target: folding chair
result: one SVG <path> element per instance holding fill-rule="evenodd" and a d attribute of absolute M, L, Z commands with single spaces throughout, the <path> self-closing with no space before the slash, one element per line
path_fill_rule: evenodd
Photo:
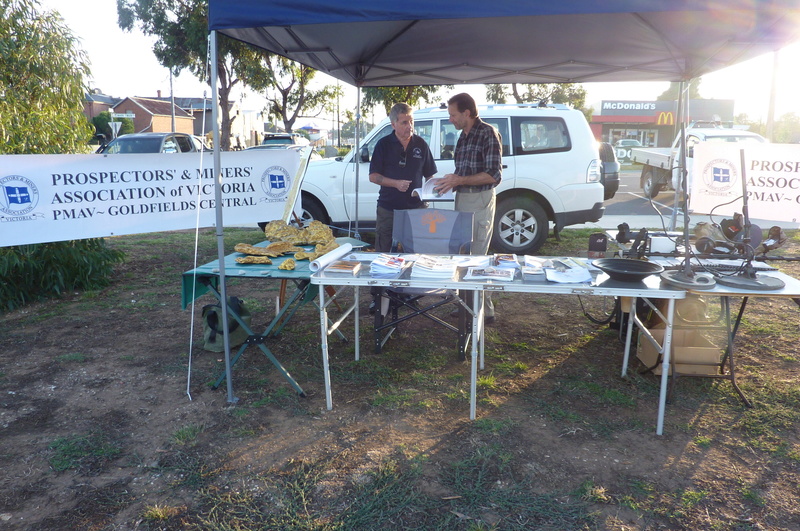
<path fill-rule="evenodd" d="M 473 217 L 472 213 L 426 208 L 425 209 L 395 210 L 394 215 L 392 252 L 444 255 L 469 254 L 472 239 Z M 454 326 L 430 312 L 436 308 L 461 301 L 456 291 L 443 289 L 397 288 L 382 289 L 376 294 L 375 329 L 375 352 L 379 353 L 385 343 L 397 328 L 399 323 L 418 316 L 423 316 L 458 334 L 459 342 L 459 358 L 463 360 L 468 336 L 465 329 L 466 315 L 459 318 L 459 326 Z"/>

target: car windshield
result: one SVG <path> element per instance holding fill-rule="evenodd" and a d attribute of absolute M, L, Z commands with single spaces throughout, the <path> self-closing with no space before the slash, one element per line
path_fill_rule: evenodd
<path fill-rule="evenodd" d="M 273 138 L 265 138 L 262 145 L 285 145 L 294 143 L 291 138 L 279 137 Z"/>
<path fill-rule="evenodd" d="M 161 137 L 148 137 L 126 138 L 124 136 L 116 139 L 110 143 L 104 151 L 104 153 L 112 154 L 125 153 L 156 153 L 160 152 L 162 139 Z"/>

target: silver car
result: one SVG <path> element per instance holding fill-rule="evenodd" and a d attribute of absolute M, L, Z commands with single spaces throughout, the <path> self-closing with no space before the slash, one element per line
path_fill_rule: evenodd
<path fill-rule="evenodd" d="M 123 135 L 100 147 L 96 152 L 104 154 L 151 153 L 180 153 L 206 151 L 210 149 L 198 138 L 184 133 L 136 133 Z"/>

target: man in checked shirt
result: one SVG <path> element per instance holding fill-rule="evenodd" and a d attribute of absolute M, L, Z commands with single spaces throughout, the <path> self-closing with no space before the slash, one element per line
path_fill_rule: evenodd
<path fill-rule="evenodd" d="M 437 190 L 446 192 L 452 189 L 456 192 L 455 207 L 457 211 L 470 212 L 474 213 L 472 255 L 488 255 L 496 206 L 495 187 L 501 182 L 502 161 L 502 146 L 500 136 L 496 129 L 479 118 L 475 100 L 468 94 L 462 93 L 454 96 L 448 100 L 448 109 L 450 121 L 461 134 L 458 139 L 454 155 L 455 165 L 454 173 L 445 175 Z M 487 293 L 485 309 L 485 322 L 490 325 L 495 319 L 494 308 L 491 298 Z"/>

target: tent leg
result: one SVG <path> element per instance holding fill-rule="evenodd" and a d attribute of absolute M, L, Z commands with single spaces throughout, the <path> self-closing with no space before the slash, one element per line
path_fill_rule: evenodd
<path fill-rule="evenodd" d="M 219 110 L 217 44 L 217 31 L 211 31 L 211 74 L 212 96 L 212 116 L 213 160 L 215 181 L 216 225 L 217 246 L 219 263 L 219 285 L 223 332 L 224 332 L 225 371 L 227 383 L 227 403 L 234 403 L 238 401 L 233 392 L 231 373 L 231 363 L 227 303 L 225 268 L 224 260 L 225 256 L 222 206 L 221 179 L 221 164 L 219 118 Z"/>

